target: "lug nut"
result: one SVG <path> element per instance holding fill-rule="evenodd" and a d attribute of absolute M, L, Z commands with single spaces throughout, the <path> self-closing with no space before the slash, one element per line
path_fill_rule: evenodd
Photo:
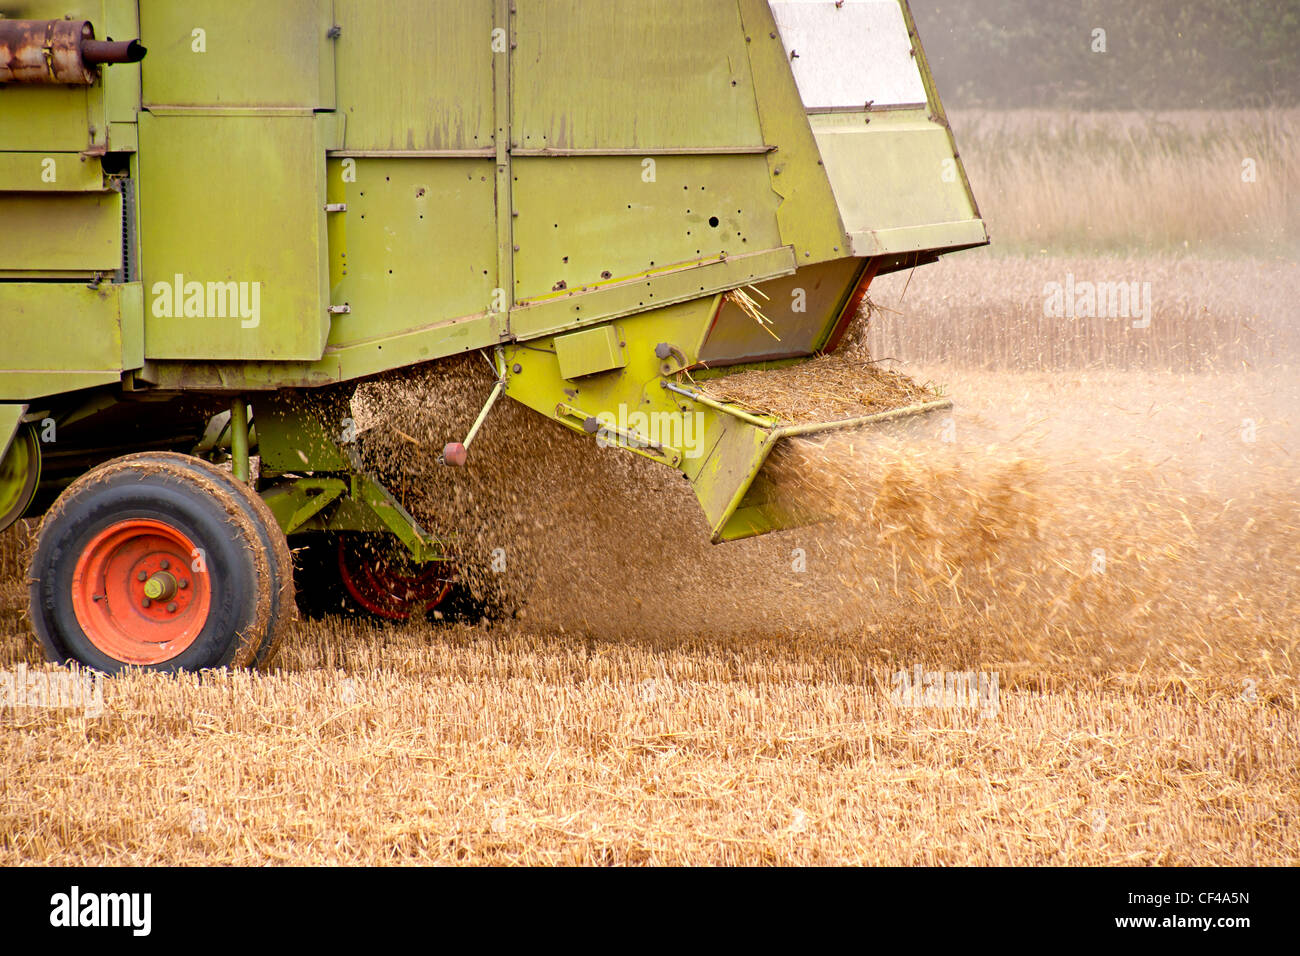
<path fill-rule="evenodd" d="M 151 600 L 148 598 L 144 598 L 141 603 L 143 608 L 149 608 L 151 605 Z"/>
<path fill-rule="evenodd" d="M 189 585 L 189 579 L 180 579 L 177 586 L 181 589 L 186 589 Z"/>
<path fill-rule="evenodd" d="M 174 602 L 169 602 L 166 606 L 166 611 L 173 613 L 177 610 L 177 604 Z"/>
<path fill-rule="evenodd" d="M 169 569 L 170 565 L 169 561 L 167 559 L 163 559 L 160 563 L 160 567 L 163 571 Z"/>
<path fill-rule="evenodd" d="M 141 571 L 137 573 L 136 577 L 138 581 L 143 582 L 147 579 L 148 575 L 145 571 Z"/>

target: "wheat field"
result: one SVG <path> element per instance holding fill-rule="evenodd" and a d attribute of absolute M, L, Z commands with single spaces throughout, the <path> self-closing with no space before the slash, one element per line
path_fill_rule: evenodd
<path fill-rule="evenodd" d="M 955 399 L 955 410 L 916 433 L 798 444 L 774 466 L 787 493 L 820 502 L 832 521 L 714 548 L 688 489 L 667 470 L 540 422 L 520 406 L 499 406 L 475 449 L 485 483 L 445 493 L 428 451 L 448 424 L 428 421 L 431 379 L 378 383 L 369 399 L 373 442 L 405 476 L 404 503 L 431 522 L 440 502 L 484 517 L 481 545 L 507 548 L 522 610 L 505 622 L 379 625 L 344 617 L 297 621 L 278 660 L 265 671 L 105 678 L 93 707 L 0 707 L 0 864 L 576 864 L 1295 865 L 1300 862 L 1300 402 L 1294 190 L 1248 210 L 1259 229 L 1243 231 L 1236 199 L 1210 190 L 1197 210 L 1178 197 L 1235 155 L 1222 138 L 1258 131 L 1261 157 L 1295 140 L 1293 114 L 1184 115 L 1152 130 L 1150 117 L 1074 119 L 1059 147 L 1056 118 L 995 114 L 952 120 L 995 235 L 1021 236 L 1007 251 L 967 253 L 878 281 L 866 340 L 874 357 Z M 24 562 L 31 526 L 0 534 L 0 673 L 67 674 L 41 663 L 24 617 Z M 1151 325 L 1102 317 L 1047 320 L 1042 288 L 1071 274 L 1083 280 L 1152 282 Z M 991 677 L 994 694 L 907 702 L 897 682 L 917 672 Z M 1142 228 L 1123 229 L 1126 144 L 1161 142 L 1164 153 L 1133 189 L 1146 193 Z M 1067 173 L 1102 216 L 1087 233 L 1041 184 Z M 1030 146 L 1014 162 L 996 151 L 1009 136 Z M 403 438 L 385 444 L 385 421 L 400 421 Z M 1181 246 L 1193 227 L 1205 242 Z"/>

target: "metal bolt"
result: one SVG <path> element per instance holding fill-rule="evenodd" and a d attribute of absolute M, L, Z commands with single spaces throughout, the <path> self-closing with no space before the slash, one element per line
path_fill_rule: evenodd
<path fill-rule="evenodd" d="M 188 588 L 189 584 L 189 579 L 181 579 L 178 583 L 178 587 L 182 589 Z"/>
<path fill-rule="evenodd" d="M 138 581 L 142 582 L 146 580 L 148 576 L 145 571 L 141 571 L 137 573 L 136 577 Z"/>
<path fill-rule="evenodd" d="M 150 599 L 163 601 L 168 600 L 174 595 L 177 587 L 176 579 L 169 572 L 159 571 L 149 578 L 144 587 L 144 596 Z"/>
<path fill-rule="evenodd" d="M 513 374 L 520 374 L 522 371 L 522 365 L 517 363 L 513 365 Z"/>
<path fill-rule="evenodd" d="M 177 609 L 177 604 L 174 602 L 169 602 L 166 606 L 166 611 L 174 613 Z"/>
<path fill-rule="evenodd" d="M 162 570 L 166 570 L 170 567 L 170 563 L 167 559 L 163 559 L 160 563 L 160 567 Z"/>
<path fill-rule="evenodd" d="M 151 604 L 150 598 L 144 598 L 141 603 L 143 608 L 149 608 Z"/>

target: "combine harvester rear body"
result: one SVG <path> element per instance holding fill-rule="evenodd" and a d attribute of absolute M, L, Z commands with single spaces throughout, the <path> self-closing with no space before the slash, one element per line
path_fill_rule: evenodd
<path fill-rule="evenodd" d="M 691 482 L 716 542 L 774 530 L 787 520 L 765 500 L 758 476 L 773 446 L 787 437 L 871 422 L 792 422 L 709 398 L 706 379 L 741 369 L 776 368 L 833 350 L 874 277 L 988 242 L 906 4 L 888 0 L 388 0 L 254 0 L 213 4 L 176 0 L 0 0 L 0 525 L 48 511 L 32 573 L 33 619 L 50 655 L 111 669 L 126 663 L 165 669 L 266 660 L 287 604 L 284 534 L 396 535 L 414 567 L 445 562 L 444 539 L 419 525 L 358 461 L 350 422 L 350 393 L 364 377 L 483 350 L 497 368 L 501 393 L 564 425 L 678 468 Z M 202 551 L 203 521 L 184 501 L 154 513 L 144 498 L 107 506 L 123 468 L 165 499 L 187 485 L 241 513 L 252 550 L 260 539 L 274 599 L 251 596 L 243 619 L 217 622 L 224 595 L 246 570 L 237 554 L 181 580 L 163 555 Z M 363 563 L 377 611 L 392 610 L 414 579 Z M 231 459 L 234 477 L 247 482 L 250 454 L 260 461 L 254 502 L 199 459 Z M 758 300 L 769 329 L 738 304 L 736 289 Z"/>

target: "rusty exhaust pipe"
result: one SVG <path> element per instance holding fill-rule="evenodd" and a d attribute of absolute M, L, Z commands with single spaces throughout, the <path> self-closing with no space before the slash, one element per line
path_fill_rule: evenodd
<path fill-rule="evenodd" d="M 0 84 L 10 83 L 89 86 L 95 81 L 97 67 L 103 64 L 139 62 L 148 51 L 137 41 L 96 41 L 91 23 L 84 20 L 0 20 Z"/>
<path fill-rule="evenodd" d="M 142 61 L 147 51 L 138 40 L 122 41 L 101 41 L 92 39 L 82 42 L 82 56 L 85 63 L 92 66 L 104 64 L 136 63 Z"/>

